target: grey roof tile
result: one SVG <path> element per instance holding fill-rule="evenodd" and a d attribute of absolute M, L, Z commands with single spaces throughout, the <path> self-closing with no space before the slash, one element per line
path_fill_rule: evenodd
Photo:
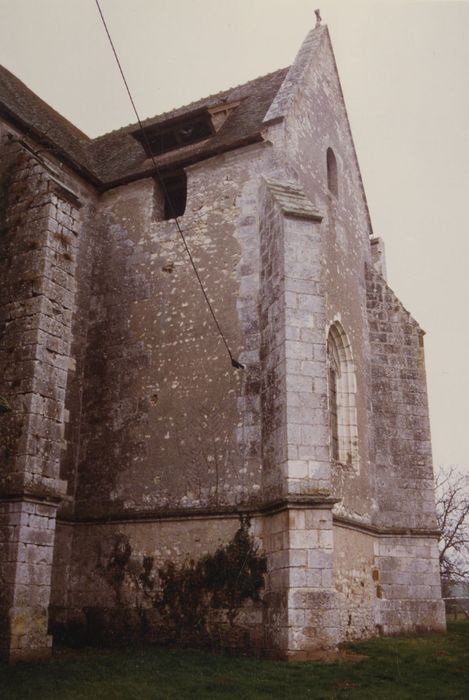
<path fill-rule="evenodd" d="M 131 178 L 136 178 L 153 169 L 152 163 L 147 157 L 142 146 L 131 134 L 139 128 L 137 124 L 130 125 L 94 139 L 88 137 L 42 100 L 6 69 L 0 66 L 0 112 L 16 122 L 65 160 L 103 187 Z M 163 154 L 155 160 L 162 169 L 193 162 L 259 139 L 264 125 L 263 120 L 289 69 L 281 69 L 265 76 L 144 121 L 144 127 L 154 126 L 204 108 L 210 108 L 224 103 L 239 102 L 216 134 L 204 141 Z"/>

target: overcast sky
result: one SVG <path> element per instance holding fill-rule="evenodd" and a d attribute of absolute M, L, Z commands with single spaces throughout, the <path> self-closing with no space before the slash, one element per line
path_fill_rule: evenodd
<path fill-rule="evenodd" d="M 469 467 L 464 438 L 469 429 L 468 315 L 469 293 L 468 268 L 469 132 L 469 2 L 315 0 L 259 0 L 100 0 L 142 117 L 152 116 L 290 64 L 307 32 L 314 24 L 314 8 L 319 5 L 332 37 L 375 233 L 385 240 L 390 285 L 427 332 L 426 353 L 435 465 L 455 463 Z M 97 12 L 95 0 L 0 0 L 0 62 L 55 108 L 92 137 L 135 121 Z"/>

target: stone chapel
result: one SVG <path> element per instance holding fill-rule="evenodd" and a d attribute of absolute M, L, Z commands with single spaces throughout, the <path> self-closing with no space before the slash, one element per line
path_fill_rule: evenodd
<path fill-rule="evenodd" d="M 374 235 L 327 27 L 320 24 L 308 34 L 292 66 L 156 117 L 91 140 L 2 67 L 0 77 L 0 653 L 12 660 L 41 658 L 50 654 L 52 641 L 74 643 L 188 642 L 240 648 L 276 658 L 305 660 L 348 639 L 446 628 L 440 581 L 422 329 L 387 286 L 383 245 Z M 243 368 L 233 367 L 188 258 L 177 224 L 184 236 L 229 348 Z"/>

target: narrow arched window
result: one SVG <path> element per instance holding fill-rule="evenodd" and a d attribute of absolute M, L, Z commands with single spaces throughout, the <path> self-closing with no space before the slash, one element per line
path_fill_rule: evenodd
<path fill-rule="evenodd" d="M 346 333 L 339 322 L 335 322 L 330 328 L 327 341 L 328 387 L 328 400 L 331 459 L 345 465 L 358 466 L 358 447 L 357 424 L 355 393 L 356 384 L 354 367 L 351 349 Z"/>
<path fill-rule="evenodd" d="M 333 150 L 329 147 L 327 150 L 326 158 L 327 164 L 327 177 L 328 189 L 333 195 L 338 196 L 338 178 L 337 161 Z"/>
<path fill-rule="evenodd" d="M 331 447 L 331 458 L 339 462 L 339 447 L 338 424 L 338 414 L 337 393 L 340 376 L 340 362 L 335 344 L 332 340 L 328 344 L 328 388 L 329 410 L 330 443 Z"/>

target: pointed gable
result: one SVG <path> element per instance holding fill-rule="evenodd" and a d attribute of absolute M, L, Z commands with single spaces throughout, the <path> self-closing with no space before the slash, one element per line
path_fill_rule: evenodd
<path fill-rule="evenodd" d="M 325 175 L 324 182 L 328 182 L 327 163 L 328 148 L 334 159 L 338 158 L 349 165 L 347 176 L 355 182 L 348 187 L 360 192 L 363 213 L 367 222 L 368 234 L 373 234 L 364 188 L 336 63 L 327 25 L 319 25 L 309 32 L 300 49 L 264 119 L 265 125 L 282 120 L 285 120 L 287 139 L 298 157 L 293 157 L 296 169 L 301 167 L 302 154 L 314 152 L 314 168 L 320 168 Z M 340 153 L 342 149 L 346 149 L 341 157 Z M 318 147 L 322 149 L 319 154 Z"/>

